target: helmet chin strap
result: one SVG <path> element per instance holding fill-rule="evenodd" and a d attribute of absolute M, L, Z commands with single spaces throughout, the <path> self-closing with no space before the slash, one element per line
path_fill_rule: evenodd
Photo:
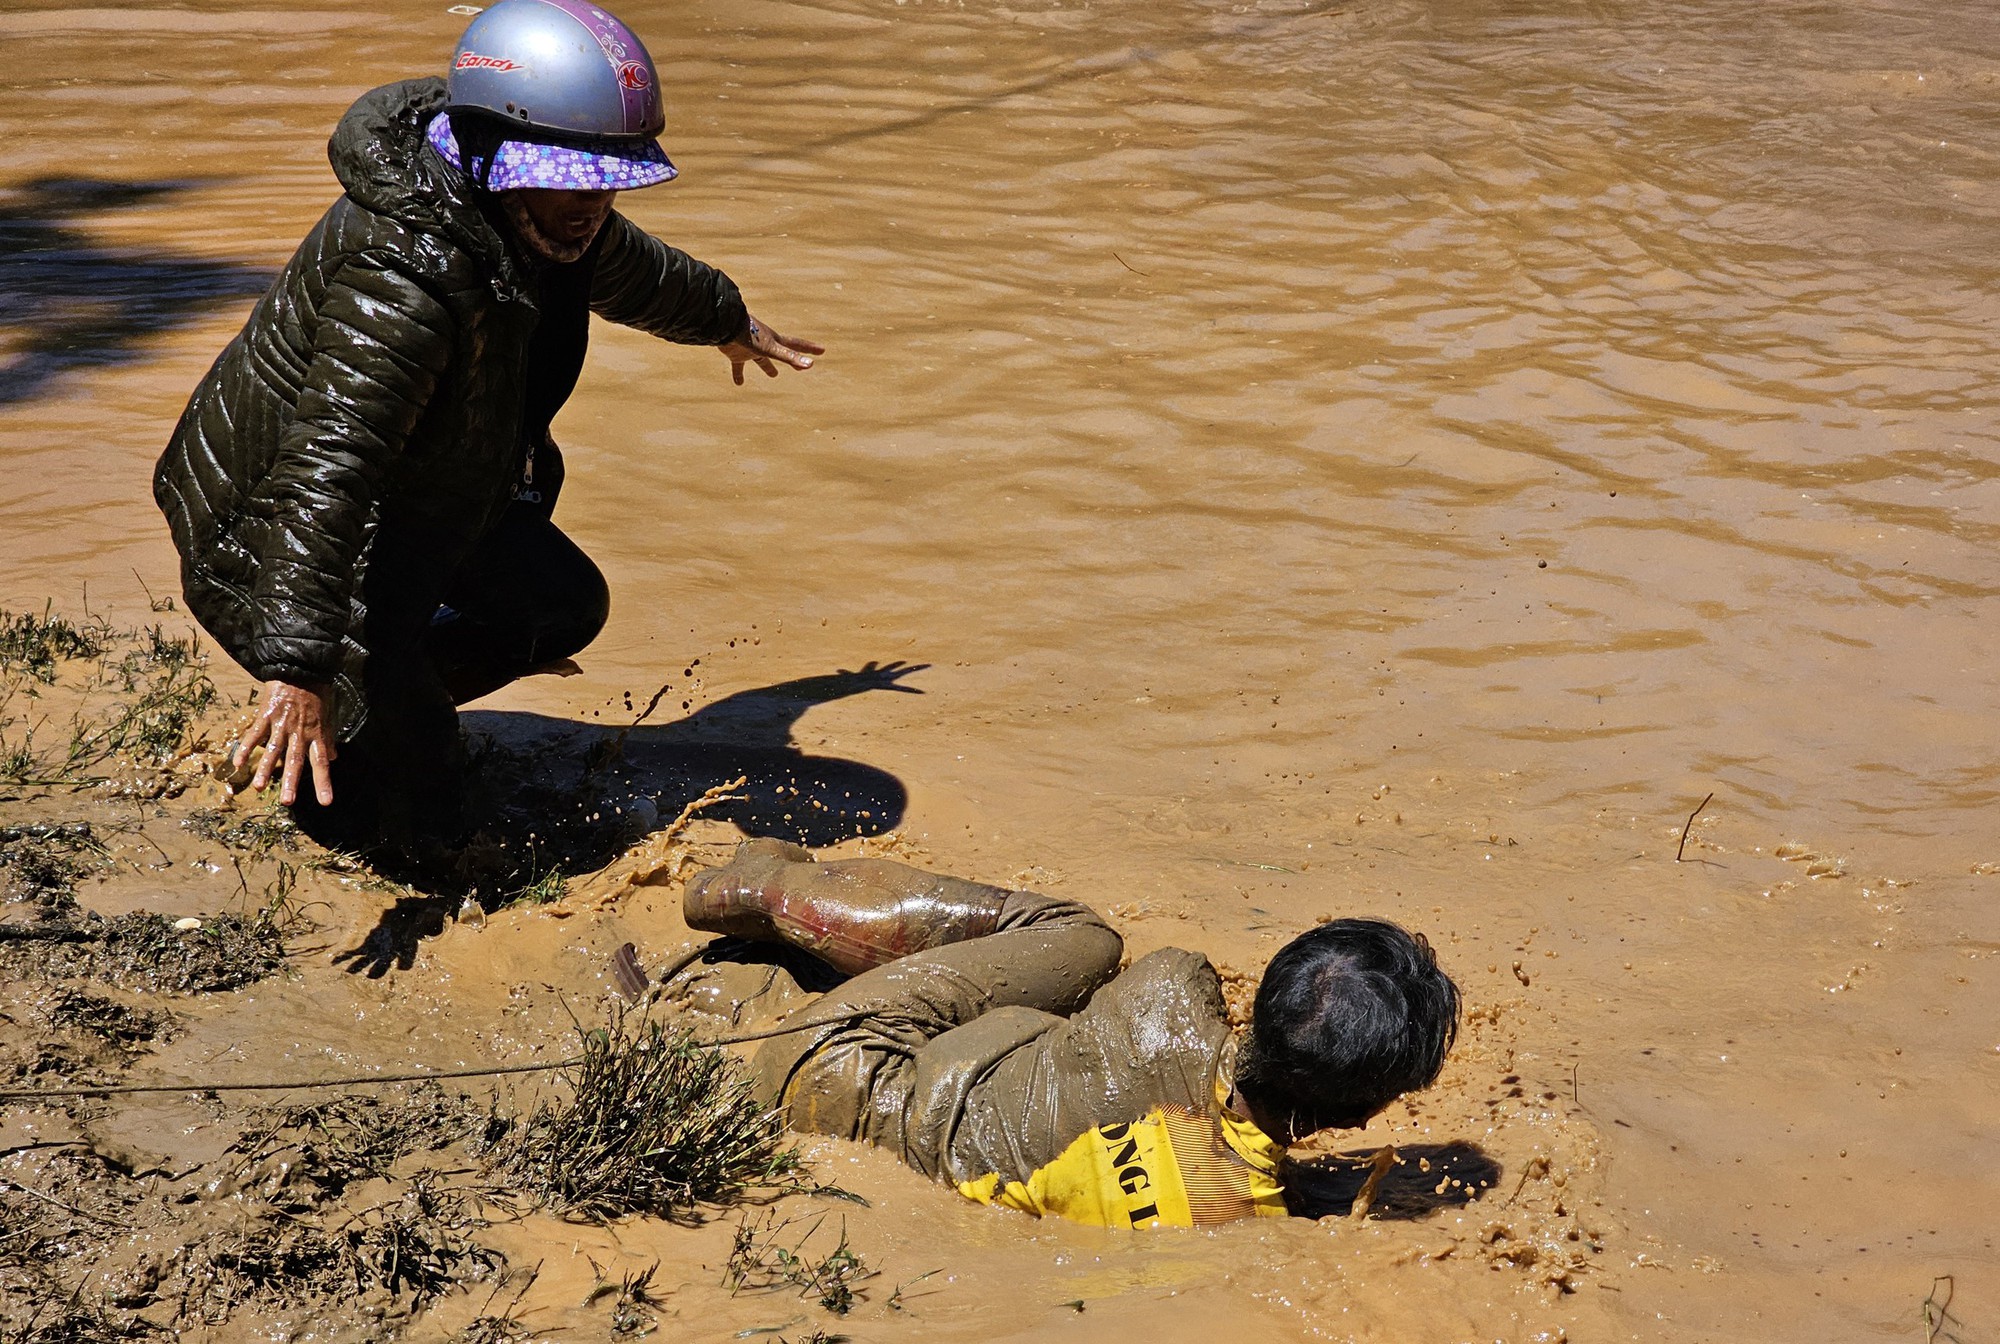
<path fill-rule="evenodd" d="M 488 112 L 454 107 L 448 111 L 453 139 L 457 144 L 463 169 L 479 189 L 488 190 L 495 157 L 513 128 Z"/>

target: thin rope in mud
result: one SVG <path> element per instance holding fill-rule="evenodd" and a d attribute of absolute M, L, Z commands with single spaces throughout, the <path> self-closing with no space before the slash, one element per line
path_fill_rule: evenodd
<path fill-rule="evenodd" d="M 115 1095 L 307 1090 L 498 1076 L 555 1071 L 581 1063 L 580 1057 L 551 1062 L 455 1070 L 442 1070 L 290 1081 L 116 1085 L 40 1090 L 0 1090 L 0 1103 L 103 1097 Z M 864 1010 L 755 1031 L 731 1033 L 696 1041 L 701 1045 L 716 1046 L 747 1043 L 796 1033 L 824 1026 L 838 1026 L 876 1015 L 874 1010 Z"/>

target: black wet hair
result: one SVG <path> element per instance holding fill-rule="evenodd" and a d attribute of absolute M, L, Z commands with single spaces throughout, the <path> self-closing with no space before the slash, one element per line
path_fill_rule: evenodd
<path fill-rule="evenodd" d="M 1331 921 L 1296 938 L 1270 961 L 1255 998 L 1250 1036 L 1237 1063 L 1235 1085 L 1266 1123 L 1286 1125 L 1295 1138 L 1323 1128 L 1358 1128 L 1386 1104 L 1406 1092 L 1426 1087 L 1436 1079 L 1458 1028 L 1459 992 L 1424 938 L 1380 919 L 1350 918 Z"/>

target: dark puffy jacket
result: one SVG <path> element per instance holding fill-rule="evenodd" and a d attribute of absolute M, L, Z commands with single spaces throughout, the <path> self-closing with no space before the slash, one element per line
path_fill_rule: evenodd
<path fill-rule="evenodd" d="M 538 268 L 511 250 L 468 182 L 427 145 L 423 131 L 445 100 L 441 79 L 387 85 L 358 99 L 330 139 L 329 158 L 346 193 L 319 222 L 195 391 L 155 474 L 155 494 L 182 559 L 183 592 L 195 617 L 255 679 L 331 686 L 339 736 L 350 738 L 366 716 L 360 677 L 367 642 L 371 562 L 395 569 L 398 596 L 419 619 L 506 503 L 523 467 L 528 352 L 540 318 Z M 592 246 L 588 307 L 601 316 L 673 341 L 719 345 L 743 333 L 748 315 L 729 277 L 654 239 L 614 212 Z"/>

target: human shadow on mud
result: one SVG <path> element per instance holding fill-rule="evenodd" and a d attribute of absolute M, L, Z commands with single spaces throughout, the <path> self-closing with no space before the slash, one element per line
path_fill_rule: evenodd
<path fill-rule="evenodd" d="M 141 358 L 144 339 L 198 319 L 210 308 L 263 294 L 274 275 L 270 270 L 145 247 L 112 246 L 92 239 L 80 222 L 82 217 L 135 207 L 203 184 L 189 181 L 115 182 L 76 178 L 42 177 L 0 192 L 0 342 L 11 349 L 0 357 L 0 407 L 47 394 L 56 380 L 74 370 L 123 364 Z"/>
<path fill-rule="evenodd" d="M 1440 1209 L 1461 1207 L 1477 1200 L 1501 1179 L 1502 1166 L 1478 1146 L 1460 1140 L 1442 1144 L 1398 1145 L 1399 1163 L 1386 1173 L 1369 1208 L 1369 1217 L 1386 1220 L 1415 1220 Z M 1369 1175 L 1375 1148 L 1324 1156 L 1287 1164 L 1287 1197 L 1293 1213 L 1309 1217 L 1346 1216 Z"/>
<path fill-rule="evenodd" d="M 472 712 L 463 717 L 468 732 L 491 743 L 503 757 L 533 760 L 535 773 L 513 795 L 496 797 L 492 821 L 508 826 L 541 821 L 536 831 L 557 847 L 546 854 L 572 874 L 602 866 L 636 838 L 676 817 L 682 809 L 711 790 L 744 778 L 735 798 L 703 809 L 703 817 L 728 821 L 749 836 L 772 836 L 815 848 L 882 833 L 901 823 L 908 792 L 895 775 L 863 762 L 809 754 L 793 742 L 793 730 L 807 711 L 819 705 L 873 691 L 922 694 L 902 681 L 928 665 L 870 662 L 863 667 L 737 692 L 672 722 L 612 728 L 516 712 Z M 564 794 L 598 824 L 552 833 L 547 824 L 550 793 Z"/>
<path fill-rule="evenodd" d="M 902 681 L 929 665 L 872 661 L 861 667 L 738 692 L 668 723 L 604 726 L 515 711 L 468 711 L 461 718 L 471 748 L 475 840 L 448 856 L 405 861 L 370 856 L 378 874 L 417 888 L 388 909 L 362 943 L 336 957 L 351 971 L 374 976 L 412 967 L 419 942 L 440 932 L 461 899 L 470 893 L 489 909 L 547 892 L 551 881 L 599 869 L 709 792 L 744 780 L 699 815 L 729 822 L 749 837 L 776 837 L 814 848 L 888 831 L 901 822 L 907 805 L 907 789 L 892 773 L 862 762 L 807 753 L 792 741 L 797 722 L 815 706 L 873 691 L 922 694 Z"/>

